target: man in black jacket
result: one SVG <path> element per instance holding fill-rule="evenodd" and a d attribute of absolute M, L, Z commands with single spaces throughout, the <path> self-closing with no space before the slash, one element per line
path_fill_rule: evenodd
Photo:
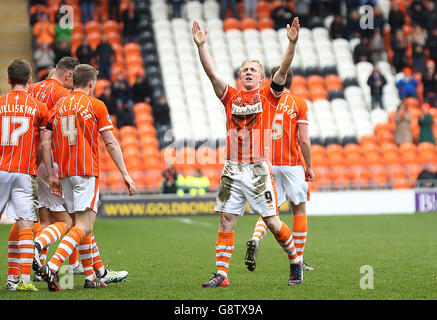
<path fill-rule="evenodd" d="M 375 64 L 373 71 L 369 77 L 367 83 L 369 86 L 371 90 L 371 104 L 372 110 L 376 108 L 376 104 L 380 104 L 379 105 L 380 108 L 384 109 L 384 105 L 382 100 L 383 88 L 386 84 L 387 82 L 385 78 L 379 70 L 379 69 Z"/>

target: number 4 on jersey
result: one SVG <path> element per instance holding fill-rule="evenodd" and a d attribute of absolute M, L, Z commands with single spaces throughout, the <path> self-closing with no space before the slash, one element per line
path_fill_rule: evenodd
<path fill-rule="evenodd" d="M 78 133 L 76 126 L 76 116 L 74 115 L 71 115 L 67 116 L 61 117 L 61 128 L 63 136 L 68 138 L 69 145 L 76 145 L 77 141 L 77 131 Z"/>

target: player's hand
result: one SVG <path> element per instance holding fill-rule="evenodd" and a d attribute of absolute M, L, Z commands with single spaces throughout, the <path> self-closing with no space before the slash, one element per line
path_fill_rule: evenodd
<path fill-rule="evenodd" d="M 305 171 L 305 176 L 307 180 L 311 182 L 314 181 L 315 177 L 314 171 L 313 171 L 312 167 L 307 167 Z"/>
<path fill-rule="evenodd" d="M 126 176 L 123 178 L 126 185 L 128 189 L 129 195 L 130 196 L 134 195 L 136 192 L 136 187 L 134 182 L 130 176 Z"/>
<path fill-rule="evenodd" d="M 62 194 L 62 186 L 58 177 L 54 176 L 50 176 L 49 179 L 50 192 L 55 195 L 60 197 L 64 196 Z"/>
<path fill-rule="evenodd" d="M 287 36 L 290 42 L 291 41 L 292 43 L 296 43 L 298 39 L 299 33 L 300 25 L 298 17 L 295 17 L 293 20 L 292 25 L 287 24 Z"/>
<path fill-rule="evenodd" d="M 193 39 L 197 46 L 199 47 L 203 45 L 206 41 L 207 37 L 208 29 L 205 29 L 204 31 L 201 29 L 199 24 L 198 21 L 194 21 L 193 24 L 192 29 Z"/>

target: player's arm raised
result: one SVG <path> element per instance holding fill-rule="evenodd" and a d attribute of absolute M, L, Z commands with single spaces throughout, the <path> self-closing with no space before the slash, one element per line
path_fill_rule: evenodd
<path fill-rule="evenodd" d="M 135 184 L 128 172 L 125 164 L 121 148 L 114 136 L 112 130 L 108 130 L 101 133 L 102 138 L 106 148 L 112 159 L 118 168 L 128 189 L 129 195 L 130 197 L 136 193 L 136 189 Z"/>
<path fill-rule="evenodd" d="M 288 46 L 283 56 L 279 70 L 275 74 L 272 80 L 278 85 L 282 85 L 285 84 L 287 73 L 290 68 L 293 59 L 297 41 L 298 40 L 300 24 L 299 25 L 299 20 L 296 16 L 293 20 L 292 25 L 287 24 L 287 36 L 289 40 Z"/>
<path fill-rule="evenodd" d="M 201 63 L 214 88 L 215 94 L 219 97 L 222 95 L 226 87 L 226 83 L 217 74 L 214 62 L 206 46 L 206 41 L 207 37 L 208 29 L 202 30 L 198 22 L 194 20 L 192 30 L 193 39 L 197 46 Z"/>

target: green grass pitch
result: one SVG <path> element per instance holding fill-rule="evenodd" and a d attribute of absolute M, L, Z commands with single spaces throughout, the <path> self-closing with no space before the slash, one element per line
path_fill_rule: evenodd
<path fill-rule="evenodd" d="M 94 230 L 104 263 L 114 270 L 125 269 L 129 271 L 128 282 L 111 284 L 105 289 L 83 290 L 84 276 L 74 276 L 74 289 L 56 293 L 48 292 L 45 282 L 36 284 L 40 291 L 32 293 L 10 292 L 5 289 L 7 270 L 7 241 L 10 225 L 0 225 L 0 300 L 26 299 L 125 300 L 291 300 L 314 299 L 319 300 L 344 299 L 361 300 L 436 299 L 437 251 L 437 214 L 432 214 L 308 217 L 309 231 L 304 260 L 317 270 L 305 272 L 303 285 L 292 287 L 287 286 L 289 269 L 286 256 L 271 234 L 267 234 L 260 248 L 256 272 L 248 272 L 244 265 L 245 243 L 250 237 L 257 217 L 252 215 L 239 218 L 235 231 L 236 242 L 229 273 L 231 286 L 226 288 L 201 288 L 201 283 L 208 280 L 216 270 L 214 245 L 218 228 L 218 216 L 177 217 L 167 218 L 97 219 Z M 370 273 L 360 273 L 361 266 L 371 266 L 373 270 L 373 289 L 362 289 L 359 283 L 372 284 L 367 280 L 360 280 Z M 292 225 L 292 215 L 281 215 L 286 224 Z"/>

